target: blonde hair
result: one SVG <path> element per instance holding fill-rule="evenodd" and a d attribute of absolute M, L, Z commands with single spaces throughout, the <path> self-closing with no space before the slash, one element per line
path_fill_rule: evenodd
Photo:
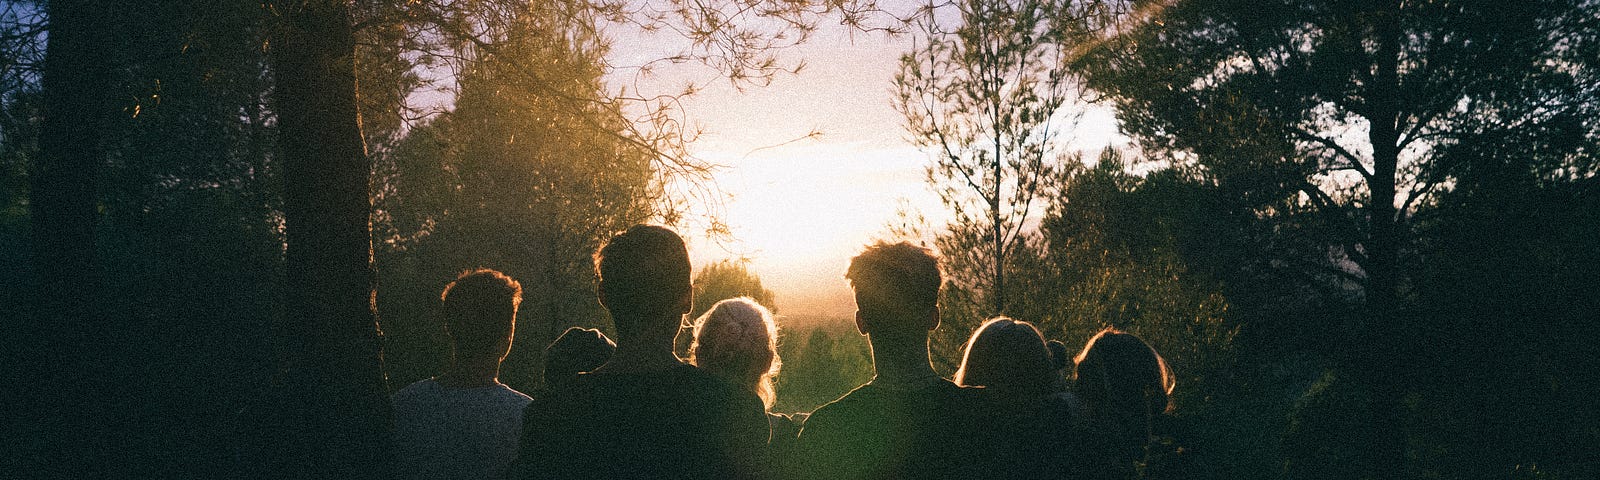
<path fill-rule="evenodd" d="M 768 409 L 776 402 L 773 380 L 782 365 L 777 353 L 777 328 L 770 310 L 748 297 L 738 297 L 718 302 L 694 322 L 694 341 L 689 348 L 690 363 L 742 386 L 752 388 Z"/>

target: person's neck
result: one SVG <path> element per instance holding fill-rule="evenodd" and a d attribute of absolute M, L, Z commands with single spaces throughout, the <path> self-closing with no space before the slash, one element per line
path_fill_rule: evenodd
<path fill-rule="evenodd" d="M 486 359 L 455 359 L 442 375 L 435 377 L 435 381 L 446 387 L 455 388 L 472 388 L 498 385 L 498 373 L 501 362 L 499 358 L 488 358 Z"/>
<path fill-rule="evenodd" d="M 616 349 L 610 360 L 596 371 L 601 372 L 630 372 L 660 370 L 684 364 L 674 353 L 675 335 L 661 334 L 642 334 L 637 338 L 619 338 Z"/>
<path fill-rule="evenodd" d="M 937 378 L 937 374 L 931 365 L 926 338 L 922 338 L 920 342 L 913 339 L 870 338 L 876 375 L 872 382 L 887 387 L 920 385 Z"/>

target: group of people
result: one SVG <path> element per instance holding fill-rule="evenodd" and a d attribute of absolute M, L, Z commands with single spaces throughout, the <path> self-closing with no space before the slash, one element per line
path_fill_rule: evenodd
<path fill-rule="evenodd" d="M 875 243 L 852 260 L 847 273 L 857 304 L 855 326 L 870 342 L 876 376 L 868 383 L 809 413 L 771 413 L 779 365 L 776 324 L 769 309 L 746 297 L 720 301 L 697 320 L 687 362 L 674 354 L 674 341 L 692 304 L 691 267 L 684 240 L 668 228 L 640 224 L 611 239 L 595 254 L 600 302 L 613 317 L 615 342 L 597 330 L 571 328 L 547 348 L 543 387 L 531 398 L 498 382 L 498 368 L 511 346 L 522 288 L 513 278 L 487 268 L 466 272 L 443 290 L 442 305 L 454 356 L 441 375 L 409 385 L 394 394 L 396 471 L 406 478 L 819 478 L 1131 478 L 1144 458 L 1153 419 L 1169 409 L 1174 377 L 1159 354 L 1136 336 L 1110 329 L 1097 333 L 1073 359 L 1061 342 L 1047 342 L 1031 323 L 1002 317 L 989 320 L 974 332 L 952 381 L 939 376 L 929 363 L 929 334 L 941 323 L 937 300 L 942 281 L 936 258 L 926 249 L 907 243 Z"/>

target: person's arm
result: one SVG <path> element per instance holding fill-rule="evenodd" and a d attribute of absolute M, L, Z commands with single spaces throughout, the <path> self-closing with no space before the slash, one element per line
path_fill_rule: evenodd
<path fill-rule="evenodd" d="M 735 475 L 741 478 L 770 478 L 774 475 L 769 471 L 766 453 L 771 431 L 768 418 L 762 401 L 752 393 L 734 390 L 731 394 L 726 416 L 724 420 L 726 427 L 723 431 L 727 433 L 723 447 L 728 456 L 729 465 L 735 470 Z"/>

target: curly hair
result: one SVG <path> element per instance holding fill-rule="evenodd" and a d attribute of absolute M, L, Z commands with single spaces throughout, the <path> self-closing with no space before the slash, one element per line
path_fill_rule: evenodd
<path fill-rule="evenodd" d="M 718 302 L 694 322 L 694 341 L 689 348 L 690 363 L 739 385 L 752 389 L 769 409 L 776 402 L 773 380 L 782 366 L 777 351 L 777 328 L 770 310 L 748 297 L 738 297 Z"/>
<path fill-rule="evenodd" d="M 509 340 L 514 336 L 516 314 L 521 301 L 522 289 L 520 283 L 499 271 L 487 268 L 477 268 L 462 273 L 445 287 L 440 295 L 440 299 L 446 328 L 456 354 L 463 357 L 478 357 L 486 355 L 505 355 Z"/>

